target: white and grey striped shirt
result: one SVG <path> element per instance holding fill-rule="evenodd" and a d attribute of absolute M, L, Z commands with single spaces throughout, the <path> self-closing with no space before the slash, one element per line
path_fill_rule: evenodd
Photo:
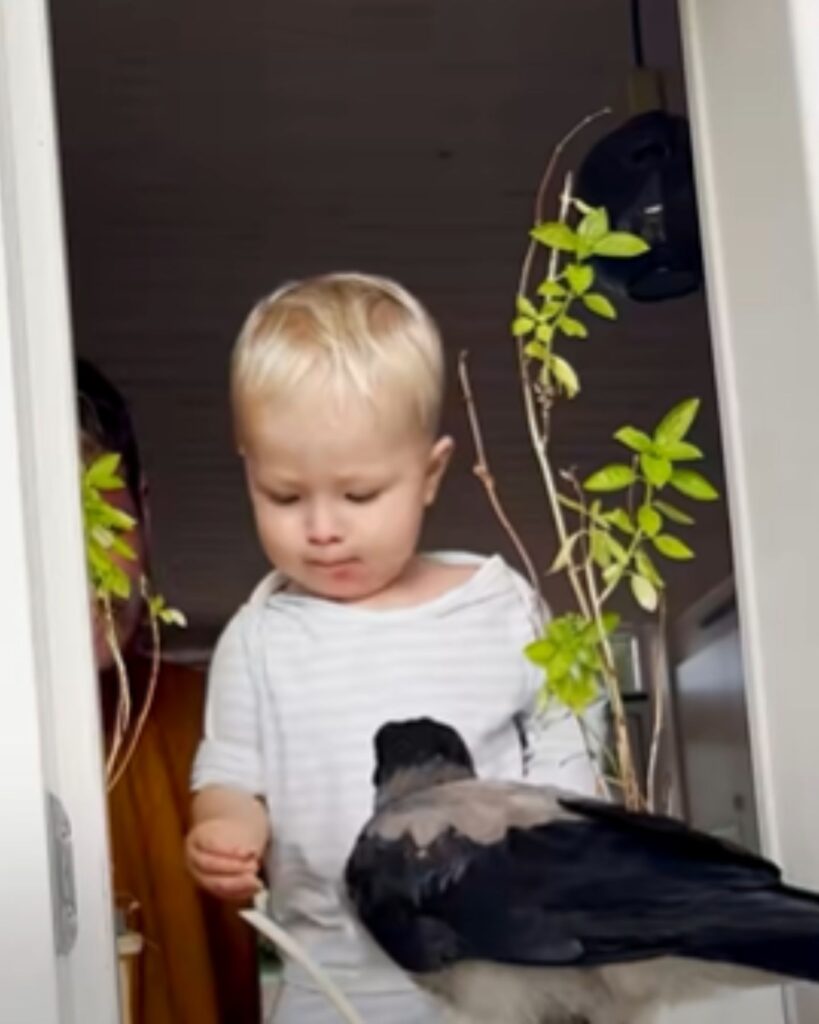
<path fill-rule="evenodd" d="M 475 563 L 476 571 L 467 581 L 422 605 L 395 609 L 372 609 L 286 592 L 280 574 L 269 576 L 233 618 L 220 639 L 210 671 L 205 734 L 194 765 L 193 789 L 213 785 L 232 786 L 265 798 L 275 839 L 268 863 L 274 913 L 349 992 L 402 991 L 409 983 L 363 934 L 345 906 L 341 891 L 342 870 L 357 834 L 372 810 L 373 735 L 384 722 L 428 715 L 456 727 L 469 745 L 481 776 L 518 779 L 524 774 L 520 722 L 530 734 L 527 778 L 592 793 L 594 779 L 576 722 L 565 714 L 553 715 L 546 728 L 529 729 L 541 676 L 521 652 L 532 636 L 534 600 L 530 587 L 497 555 L 486 559 L 459 552 L 429 556 L 455 564 Z"/>

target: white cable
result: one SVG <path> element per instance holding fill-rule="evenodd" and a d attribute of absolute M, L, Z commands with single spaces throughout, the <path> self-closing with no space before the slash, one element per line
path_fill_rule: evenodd
<path fill-rule="evenodd" d="M 363 1024 L 361 1018 L 335 983 L 318 967 L 299 943 L 267 915 L 257 910 L 244 909 L 239 911 L 240 916 L 269 940 L 286 956 L 294 961 L 307 971 L 342 1018 L 349 1024 Z"/>

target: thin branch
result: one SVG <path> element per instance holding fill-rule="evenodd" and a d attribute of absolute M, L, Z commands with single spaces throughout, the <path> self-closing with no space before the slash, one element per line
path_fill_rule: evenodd
<path fill-rule="evenodd" d="M 603 799 L 610 799 L 610 793 L 609 784 L 612 778 L 601 769 L 597 752 L 598 748 L 608 755 L 599 738 L 588 724 L 583 715 L 578 714 L 574 716 L 580 728 L 585 750 L 595 776 L 595 782 L 596 794 Z M 595 748 L 595 740 L 597 744 Z"/>
<path fill-rule="evenodd" d="M 157 616 L 150 611 L 150 595 L 147 578 L 143 575 L 140 580 L 141 591 L 146 606 L 149 610 L 149 617 L 152 645 L 150 675 L 142 707 L 127 747 L 116 770 L 108 785 L 108 792 L 112 791 L 122 777 L 132 758 L 145 727 L 155 696 L 159 675 L 161 652 L 161 636 Z"/>
<path fill-rule="evenodd" d="M 567 146 L 587 127 L 595 121 L 611 113 L 611 107 L 604 107 L 588 115 L 575 124 L 557 144 L 552 152 L 539 185 L 534 206 L 534 224 L 537 225 L 542 222 L 546 196 L 559 160 Z M 533 238 L 529 244 L 523 264 L 518 289 L 519 294 L 525 294 L 528 289 L 528 283 L 537 244 Z"/>
<path fill-rule="evenodd" d="M 640 809 L 644 803 L 633 759 L 629 738 L 623 701 L 615 668 L 611 644 L 603 622 L 601 604 L 591 560 L 587 559 L 585 566 L 586 580 L 604 659 L 604 678 L 609 695 L 614 720 L 615 740 L 619 768 L 626 806 L 631 809 Z"/>
<path fill-rule="evenodd" d="M 511 541 L 524 567 L 538 599 L 538 608 L 545 606 L 537 572 L 533 562 L 523 542 L 505 510 L 499 496 L 496 484 L 487 459 L 479 417 L 467 365 L 468 355 L 467 350 L 462 350 L 459 355 L 458 374 L 476 454 L 476 462 L 473 468 L 473 472 L 483 485 L 492 508 L 501 525 Z M 542 628 L 542 621 L 538 626 L 538 633 Z"/>
<path fill-rule="evenodd" d="M 664 646 L 667 612 L 665 601 L 661 598 L 658 621 L 658 640 L 654 670 L 652 674 L 653 688 L 654 711 L 650 752 L 647 770 L 647 791 L 648 809 L 653 813 L 657 813 L 657 801 L 659 757 L 665 718 L 665 693 L 660 681 L 665 672 L 660 663 Z"/>
<path fill-rule="evenodd" d="M 545 488 L 557 534 L 560 548 L 565 544 L 568 534 L 558 498 L 558 493 L 552 469 L 547 455 L 548 439 L 538 420 L 537 409 L 529 372 L 529 364 L 522 345 L 519 341 L 516 346 L 518 365 L 527 425 L 531 444 L 537 460 Z M 583 588 L 580 575 L 571 564 L 566 571 L 579 608 L 584 615 L 590 616 L 590 606 Z M 528 284 L 528 253 L 521 276 L 521 290 L 519 294 L 523 295 Z M 568 205 L 561 204 L 561 216 L 565 219 L 568 212 Z"/>
<path fill-rule="evenodd" d="M 106 594 L 98 600 L 103 612 L 105 628 L 105 637 L 114 662 L 118 684 L 117 706 L 114 720 L 111 749 L 106 760 L 106 777 L 110 778 L 130 721 L 131 709 L 130 691 L 127 670 L 120 649 L 110 601 Z"/>

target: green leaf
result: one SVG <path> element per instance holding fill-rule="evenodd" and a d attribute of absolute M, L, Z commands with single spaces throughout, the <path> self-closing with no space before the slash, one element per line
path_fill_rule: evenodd
<path fill-rule="evenodd" d="M 540 341 L 548 345 L 552 340 L 554 333 L 554 329 L 553 325 L 546 323 L 539 323 L 536 330 L 536 338 Z"/>
<path fill-rule="evenodd" d="M 642 431 L 630 426 L 626 426 L 621 428 L 614 434 L 614 438 L 627 447 L 636 452 L 641 453 L 649 451 L 652 445 L 651 438 Z"/>
<path fill-rule="evenodd" d="M 649 246 L 641 237 L 625 232 L 611 232 L 593 245 L 593 253 L 597 256 L 619 258 L 629 258 L 641 255 L 649 250 Z"/>
<path fill-rule="evenodd" d="M 652 582 L 644 576 L 637 574 L 631 575 L 631 587 L 633 595 L 638 604 L 645 610 L 649 612 L 654 612 L 657 608 L 659 600 L 659 595 L 657 590 Z"/>
<path fill-rule="evenodd" d="M 534 305 L 524 294 L 518 294 L 516 297 L 516 310 L 521 315 L 536 319 L 538 314 Z"/>
<path fill-rule="evenodd" d="M 670 481 L 673 471 L 673 467 L 671 463 L 668 459 L 654 455 L 649 452 L 646 452 L 640 455 L 640 461 L 641 467 L 648 481 L 654 486 L 658 488 L 664 487 Z"/>
<path fill-rule="evenodd" d="M 662 589 L 665 585 L 662 577 L 656 568 L 652 560 L 644 550 L 640 549 L 635 553 L 635 563 L 639 574 L 650 580 L 657 589 Z"/>
<path fill-rule="evenodd" d="M 523 316 L 519 316 L 512 321 L 511 328 L 511 332 L 514 337 L 521 337 L 531 332 L 535 326 L 535 321 L 529 317 Z"/>
<path fill-rule="evenodd" d="M 531 642 L 524 648 L 524 652 L 527 658 L 535 664 L 541 667 L 545 667 L 554 656 L 556 649 L 554 642 L 544 638 L 540 638 Z"/>
<path fill-rule="evenodd" d="M 612 553 L 608 543 L 608 533 L 604 530 L 596 529 L 592 529 L 590 533 L 590 550 L 592 559 L 600 568 L 605 570 L 612 563 Z"/>
<path fill-rule="evenodd" d="M 684 401 L 673 408 L 661 421 L 655 430 L 654 437 L 655 441 L 660 448 L 682 440 L 688 432 L 699 410 L 700 400 L 695 397 Z"/>
<path fill-rule="evenodd" d="M 136 560 L 137 556 L 133 548 L 124 540 L 120 537 L 114 535 L 111 542 L 111 549 L 124 558 L 131 560 Z"/>
<path fill-rule="evenodd" d="M 606 319 L 613 320 L 617 319 L 617 312 L 614 306 L 606 296 L 600 293 L 587 293 L 582 296 L 582 301 L 588 310 L 596 315 Z"/>
<path fill-rule="evenodd" d="M 611 492 L 621 490 L 635 482 L 636 476 L 633 468 L 625 464 L 610 464 L 587 478 L 583 485 L 586 490 L 594 492 Z"/>
<path fill-rule="evenodd" d="M 573 549 L 582 535 L 582 531 L 579 531 L 566 537 L 561 546 L 550 568 L 550 573 L 554 573 L 565 569 L 571 565 Z"/>
<path fill-rule="evenodd" d="M 174 625 L 183 628 L 187 626 L 187 621 L 186 617 L 180 610 L 172 608 L 164 608 L 158 612 L 158 616 L 162 622 L 168 625 Z"/>
<path fill-rule="evenodd" d="M 603 206 L 589 209 L 582 218 L 577 229 L 578 236 L 593 245 L 609 234 L 610 224 L 608 212 Z"/>
<path fill-rule="evenodd" d="M 562 298 L 566 296 L 568 290 L 558 281 L 547 278 L 537 287 L 537 294 L 545 298 Z"/>
<path fill-rule="evenodd" d="M 685 441 L 678 441 L 662 446 L 662 453 L 668 458 L 673 461 L 694 461 L 704 458 L 704 452 L 697 446 Z"/>
<path fill-rule="evenodd" d="M 607 612 L 602 615 L 602 622 L 605 633 L 610 636 L 618 627 L 622 618 L 618 613 L 612 612 Z"/>
<path fill-rule="evenodd" d="M 570 364 L 562 358 L 556 355 L 552 355 L 549 365 L 552 372 L 555 378 L 562 387 L 569 398 L 575 397 L 580 389 L 580 384 L 576 373 Z"/>
<path fill-rule="evenodd" d="M 121 456 L 117 453 L 106 453 L 94 459 L 84 472 L 84 480 L 90 486 L 99 490 L 114 490 L 124 487 L 124 482 L 116 473 L 121 461 Z"/>
<path fill-rule="evenodd" d="M 657 550 L 667 558 L 675 560 L 689 560 L 695 557 L 693 550 L 681 540 L 668 534 L 662 534 L 653 538 L 653 543 Z"/>
<path fill-rule="evenodd" d="M 643 504 L 639 509 L 637 515 L 637 521 L 642 531 L 650 538 L 656 537 L 662 527 L 663 522 L 661 514 L 655 508 L 647 504 Z"/>
<path fill-rule="evenodd" d="M 656 500 L 654 503 L 656 507 L 666 518 L 679 525 L 694 525 L 695 519 L 687 513 L 664 501 Z"/>
<path fill-rule="evenodd" d="M 584 338 L 588 337 L 588 330 L 582 322 L 574 318 L 564 314 L 557 322 L 557 326 L 567 337 Z"/>
<path fill-rule="evenodd" d="M 607 586 L 611 586 L 613 584 L 623 575 L 624 567 L 619 563 L 612 563 L 601 571 L 602 577 Z"/>
<path fill-rule="evenodd" d="M 627 511 L 622 508 L 616 508 L 604 514 L 604 519 L 628 535 L 633 535 L 635 532 L 635 528 Z"/>
<path fill-rule="evenodd" d="M 524 353 L 531 358 L 538 359 L 542 361 L 546 359 L 548 352 L 547 348 L 539 341 L 529 341 L 524 348 Z"/>
<path fill-rule="evenodd" d="M 609 550 L 616 561 L 623 566 L 627 565 L 629 558 L 629 554 L 625 547 L 614 537 L 610 534 L 605 534 L 605 542 Z"/>
<path fill-rule="evenodd" d="M 720 494 L 707 479 L 696 471 L 687 469 L 675 469 L 670 480 L 672 486 L 681 493 L 694 500 L 703 501 L 711 501 L 718 500 Z"/>
<path fill-rule="evenodd" d="M 531 236 L 537 241 L 550 248 L 567 252 L 574 252 L 577 248 L 577 237 L 575 233 L 568 225 L 557 222 L 545 222 L 532 229 Z"/>
<path fill-rule="evenodd" d="M 565 276 L 573 292 L 579 296 L 583 296 L 592 285 L 594 278 L 594 270 L 589 266 L 577 264 L 570 264 L 565 267 Z"/>

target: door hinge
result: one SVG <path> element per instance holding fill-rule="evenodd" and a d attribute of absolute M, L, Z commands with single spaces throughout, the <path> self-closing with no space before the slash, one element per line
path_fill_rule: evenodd
<path fill-rule="evenodd" d="M 78 929 L 78 920 L 71 826 L 68 816 L 60 800 L 48 791 L 47 798 L 53 907 L 54 913 L 56 954 L 63 957 L 70 953 L 76 941 Z"/>

